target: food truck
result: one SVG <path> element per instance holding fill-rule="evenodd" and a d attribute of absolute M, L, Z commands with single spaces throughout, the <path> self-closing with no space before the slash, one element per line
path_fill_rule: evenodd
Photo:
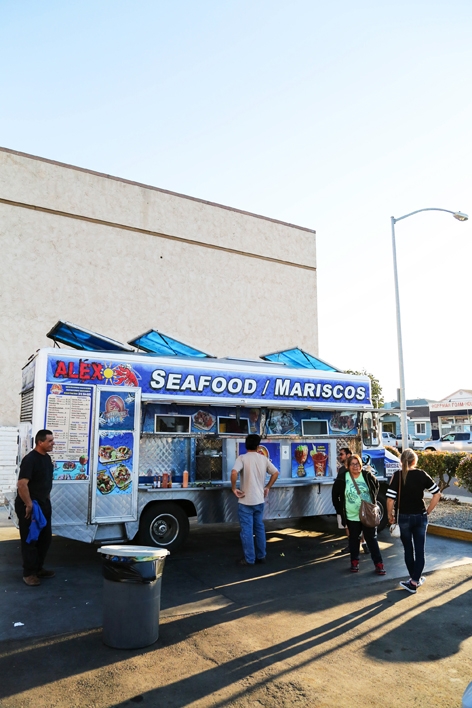
<path fill-rule="evenodd" d="M 259 452 L 268 457 L 279 471 L 279 478 L 267 497 L 264 518 L 271 519 L 334 514 L 330 493 L 337 473 L 337 455 L 341 446 L 363 454 L 365 464 L 370 465 L 385 488 L 388 470 L 397 466 L 395 459 L 385 459 L 385 450 L 380 446 L 379 427 L 371 399 L 371 383 L 368 377 L 343 373 L 297 348 L 249 360 L 213 357 L 152 330 L 124 345 L 60 321 L 47 336 L 74 349 L 52 347 L 39 350 L 23 369 L 21 419 L 30 443 L 37 430 L 47 428 L 54 433 L 52 506 L 54 534 L 95 543 L 125 542 L 136 537 L 140 543 L 175 550 L 187 537 L 191 516 L 201 524 L 237 522 L 237 500 L 231 489 L 230 474 L 236 457 L 245 451 L 245 436 L 253 432 L 262 436 Z M 386 509 L 382 494 L 379 503 Z"/>

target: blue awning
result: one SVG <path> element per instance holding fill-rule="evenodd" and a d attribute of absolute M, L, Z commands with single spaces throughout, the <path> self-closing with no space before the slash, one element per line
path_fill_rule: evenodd
<path fill-rule="evenodd" d="M 117 351 L 132 352 L 133 350 L 125 344 L 77 326 L 65 321 L 58 321 L 46 336 L 51 339 L 56 343 L 58 342 L 79 350 L 94 351 Z"/>
<path fill-rule="evenodd" d="M 146 352 L 153 353 L 163 356 L 179 356 L 209 358 L 215 358 L 210 355 L 172 338 L 159 331 L 152 329 L 132 340 L 127 341 L 129 344 Z"/>
<path fill-rule="evenodd" d="M 330 365 L 318 358 L 306 352 L 299 348 L 290 349 L 261 356 L 260 358 L 267 361 L 281 363 L 294 368 L 308 368 L 327 371 L 340 372 L 340 370 Z"/>

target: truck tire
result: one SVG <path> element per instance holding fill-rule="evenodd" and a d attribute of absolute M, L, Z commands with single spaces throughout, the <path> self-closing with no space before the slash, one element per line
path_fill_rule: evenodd
<path fill-rule="evenodd" d="M 433 447 L 427 447 L 423 449 L 425 450 L 423 451 L 435 451 L 437 450 Z"/>
<path fill-rule="evenodd" d="M 388 524 L 388 517 L 387 512 L 386 499 L 383 494 L 379 494 L 377 498 L 377 502 L 381 510 L 382 517 L 379 526 L 376 528 L 379 534 Z"/>
<path fill-rule="evenodd" d="M 170 502 L 157 502 L 146 507 L 140 518 L 139 538 L 141 545 L 155 546 L 160 548 L 164 548 L 172 552 L 179 548 L 185 541 L 189 532 L 189 520 L 187 515 L 183 509 L 177 504 Z"/>

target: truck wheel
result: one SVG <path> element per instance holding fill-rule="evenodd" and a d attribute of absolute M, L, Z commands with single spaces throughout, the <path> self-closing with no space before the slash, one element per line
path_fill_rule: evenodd
<path fill-rule="evenodd" d="M 169 502 L 158 503 L 152 504 L 145 509 L 141 515 L 139 535 L 140 543 L 144 545 L 154 546 L 166 549 L 170 551 L 174 551 L 182 545 L 188 536 L 189 530 L 189 520 L 187 515 L 183 509 L 177 504 Z"/>
<path fill-rule="evenodd" d="M 423 449 L 426 451 L 436 451 L 435 448 L 431 447 L 427 447 Z"/>
<path fill-rule="evenodd" d="M 386 502 L 386 498 L 380 493 L 377 498 L 377 502 L 381 510 L 381 520 L 379 526 L 376 528 L 379 534 L 388 524 L 388 519 Z"/>

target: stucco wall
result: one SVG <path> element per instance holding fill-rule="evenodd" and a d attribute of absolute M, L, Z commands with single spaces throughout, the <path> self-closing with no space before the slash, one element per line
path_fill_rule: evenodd
<path fill-rule="evenodd" d="M 44 335 L 58 319 L 67 320 L 124 342 L 152 327 L 215 355 L 251 357 L 297 344 L 317 355 L 316 253 L 314 232 L 183 196 L 0 149 L 0 235 L 2 266 L 0 314 L 2 402 L 0 424 L 13 426 L 18 420 L 21 367 L 36 349 L 52 344 Z"/>

